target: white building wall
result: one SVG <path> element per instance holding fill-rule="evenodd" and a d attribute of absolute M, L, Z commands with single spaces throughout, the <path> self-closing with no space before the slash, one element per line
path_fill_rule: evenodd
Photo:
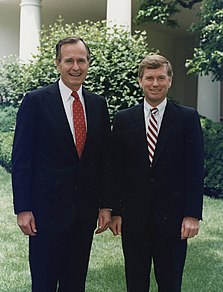
<path fill-rule="evenodd" d="M 18 56 L 19 50 L 19 2 L 18 5 L 5 5 L 4 3 L 0 3 L 0 58 L 13 54 Z"/>
<path fill-rule="evenodd" d="M 205 116 L 216 122 L 220 122 L 220 82 L 212 82 L 211 77 L 209 76 L 199 76 L 198 83 L 198 111 L 200 114 Z"/>

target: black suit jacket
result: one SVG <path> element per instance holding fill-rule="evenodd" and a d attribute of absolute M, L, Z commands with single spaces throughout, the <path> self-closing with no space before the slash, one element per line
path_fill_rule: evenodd
<path fill-rule="evenodd" d="M 59 90 L 58 81 L 56 83 L 45 88 L 28 93 L 24 98 L 17 116 L 17 122 L 13 147 L 12 162 L 12 177 L 15 213 L 26 211 L 32 211 L 35 217 L 38 229 L 63 229 L 67 228 L 73 219 L 77 212 L 84 214 L 83 219 L 88 224 L 95 223 L 99 207 L 111 207 L 111 201 L 107 193 L 105 179 L 108 160 L 107 158 L 110 130 L 109 117 L 105 99 L 100 96 L 89 92 L 83 88 L 83 94 L 85 101 L 87 121 L 87 136 L 84 150 L 81 159 L 79 159 L 70 129 Z M 80 210 L 77 210 L 77 204 Z"/>
<path fill-rule="evenodd" d="M 114 121 L 112 137 L 112 160 L 111 164 L 112 176 L 112 192 L 115 197 L 116 205 L 113 215 L 121 214 L 125 219 L 125 226 L 134 232 L 143 228 L 147 217 L 148 207 L 149 204 L 156 225 L 164 233 L 169 236 L 180 236 L 180 230 L 183 217 L 189 216 L 201 219 L 202 215 L 203 181 L 203 141 L 201 128 L 198 114 L 194 109 L 176 104 L 168 101 L 164 114 L 158 138 L 153 165 L 154 166 L 150 167 L 147 144 L 143 107 L 143 103 L 134 107 L 118 112 Z"/>

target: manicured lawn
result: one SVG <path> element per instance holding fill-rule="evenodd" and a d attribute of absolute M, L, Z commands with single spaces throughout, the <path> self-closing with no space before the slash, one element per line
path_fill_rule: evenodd
<path fill-rule="evenodd" d="M 194 239 L 189 240 L 188 255 L 184 275 L 182 292 L 223 292 L 223 231 L 223 200 L 218 200 L 205 198 L 204 209 L 204 220 L 201 224 L 201 234 Z M 28 253 L 28 238 L 22 234 L 16 224 L 16 218 L 13 214 L 11 184 L 10 179 L 10 175 L 0 168 L 0 292 L 31 292 L 30 279 L 27 255 Z M 86 292 L 125 292 L 125 285 L 123 259 L 121 247 L 120 237 L 113 237 L 110 231 L 106 231 L 104 234 L 95 236 L 92 249 Z M 152 283 L 151 292 L 156 292 L 157 290 L 153 277 Z"/>

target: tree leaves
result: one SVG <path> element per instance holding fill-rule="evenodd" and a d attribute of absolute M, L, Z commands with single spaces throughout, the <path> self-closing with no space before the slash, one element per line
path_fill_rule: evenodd
<path fill-rule="evenodd" d="M 194 50 L 193 58 L 186 61 L 186 65 L 189 69 L 188 73 L 198 73 L 206 75 L 211 75 L 213 80 L 219 81 L 223 81 L 223 0 L 215 1 L 210 0 L 206 0 L 201 8 L 201 11 L 199 15 L 200 18 L 199 23 L 192 26 L 191 29 L 194 32 L 198 32 L 199 38 L 199 44 Z"/>

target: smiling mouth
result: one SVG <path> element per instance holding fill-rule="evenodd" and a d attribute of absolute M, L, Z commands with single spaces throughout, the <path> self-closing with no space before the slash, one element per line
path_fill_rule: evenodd
<path fill-rule="evenodd" d="M 159 90 L 150 90 L 151 93 L 159 93 L 161 91 Z"/>
<path fill-rule="evenodd" d="M 81 73 L 73 73 L 75 74 L 70 73 L 70 76 L 75 77 L 80 77 L 81 75 Z"/>

